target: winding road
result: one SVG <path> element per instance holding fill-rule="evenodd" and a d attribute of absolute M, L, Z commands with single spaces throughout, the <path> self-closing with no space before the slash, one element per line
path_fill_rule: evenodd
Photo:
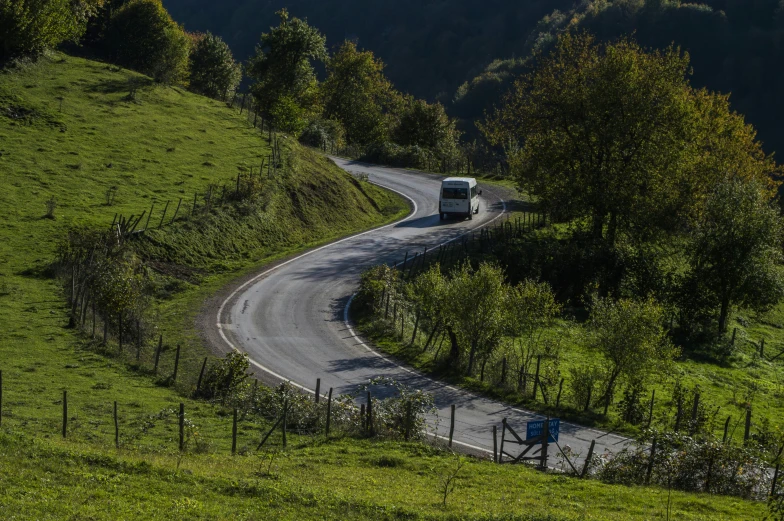
<path fill-rule="evenodd" d="M 259 377 L 268 382 L 288 381 L 304 390 L 313 392 L 317 377 L 321 379 L 322 393 L 331 386 L 338 394 L 352 392 L 372 378 L 386 376 L 433 394 L 439 413 L 438 436 L 448 436 L 450 407 L 456 405 L 454 443 L 470 452 L 493 453 L 492 425 L 500 428 L 503 417 L 519 433 L 524 435 L 526 422 L 543 418 L 538 415 L 458 389 L 423 375 L 376 352 L 356 335 L 348 322 L 347 306 L 357 287 L 361 272 L 372 264 L 401 262 L 406 251 L 415 252 L 457 239 L 502 217 L 507 205 L 492 187 L 485 186 L 479 214 L 472 220 L 439 220 L 437 209 L 441 177 L 335 159 L 339 166 L 350 172 L 368 174 L 371 182 L 399 193 L 410 200 L 413 212 L 403 221 L 332 243 L 266 269 L 228 289 L 207 308 L 211 318 L 204 336 L 219 350 L 236 349 L 248 353 Z M 592 439 L 596 441 L 596 453 L 619 450 L 628 440 L 622 437 L 563 422 L 559 442 L 585 457 Z M 549 464 L 554 466 L 558 449 L 553 445 Z"/>

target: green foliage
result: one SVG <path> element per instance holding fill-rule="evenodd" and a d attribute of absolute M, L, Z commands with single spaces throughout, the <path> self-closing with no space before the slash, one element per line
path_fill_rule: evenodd
<path fill-rule="evenodd" d="M 635 301 L 624 299 L 617 301 L 599 298 L 591 305 L 590 326 L 591 330 L 590 347 L 603 355 L 607 370 L 607 379 L 603 398 L 607 405 L 612 399 L 616 384 L 621 378 L 630 383 L 641 382 L 651 375 L 659 372 L 670 364 L 679 352 L 671 343 L 663 326 L 663 309 L 651 299 L 644 301 Z"/>
<path fill-rule="evenodd" d="M 196 397 L 217 401 L 224 405 L 228 402 L 235 403 L 241 399 L 249 387 L 249 372 L 250 364 L 247 354 L 232 351 L 216 364 L 211 365 L 204 376 Z"/>
<path fill-rule="evenodd" d="M 308 146 L 332 152 L 341 148 L 345 143 L 345 134 L 344 130 L 339 122 L 332 120 L 316 119 L 311 121 L 300 135 L 300 142 Z"/>
<path fill-rule="evenodd" d="M 717 184 L 708 197 L 704 211 L 694 231 L 689 249 L 690 270 L 684 291 L 705 295 L 704 304 L 714 311 L 718 310 L 717 322 L 719 334 L 726 331 L 728 317 L 734 308 L 743 307 L 765 312 L 784 298 L 784 281 L 781 270 L 782 256 L 781 245 L 784 234 L 784 224 L 777 208 L 773 207 L 767 194 L 759 184 L 734 177 L 730 177 Z"/>
<path fill-rule="evenodd" d="M 107 31 L 104 46 L 106 54 L 118 64 L 152 76 L 156 81 L 167 84 L 174 84 L 182 82 L 187 78 L 190 41 L 183 30 L 171 17 L 159 0 L 133 0 L 123 6 L 112 16 Z"/>
<path fill-rule="evenodd" d="M 454 153 L 459 141 L 459 134 L 455 127 L 455 121 L 451 120 L 440 103 L 430 104 L 423 100 L 411 100 L 401 114 L 399 124 L 395 131 L 395 141 L 402 146 L 417 146 L 430 149 L 444 156 L 451 157 Z"/>
<path fill-rule="evenodd" d="M 204 35 L 196 35 L 190 54 L 189 68 L 190 66 L 189 85 L 191 90 L 213 98 L 228 99 L 236 90 L 242 78 L 242 67 L 235 62 L 230 48 L 222 39 L 208 32 Z"/>
<path fill-rule="evenodd" d="M 278 97 L 269 110 L 268 114 L 270 122 L 274 128 L 295 135 L 299 134 L 303 130 L 307 124 L 306 115 L 305 111 L 294 98 L 288 95 L 283 95 Z"/>
<path fill-rule="evenodd" d="M 589 219 L 593 238 L 614 244 L 618 233 L 625 232 L 644 237 L 653 230 L 674 228 L 685 218 L 692 202 L 704 181 L 692 171 L 697 151 L 691 149 L 696 138 L 699 116 L 693 107 L 687 82 L 688 58 L 673 50 L 649 53 L 628 41 L 597 47 L 590 36 L 562 36 L 554 54 L 544 58 L 535 72 L 522 78 L 484 129 L 489 140 L 505 148 L 513 171 L 522 187 L 538 198 L 542 207 L 559 219 Z"/>
<path fill-rule="evenodd" d="M 48 49 L 54 48 L 62 42 L 75 40 L 81 37 L 86 28 L 88 18 L 95 13 L 98 7 L 102 4 L 102 0 L 1 0 L 0 5 L 0 65 L 14 58 L 36 58 Z"/>
<path fill-rule="evenodd" d="M 452 272 L 445 291 L 443 306 L 447 323 L 460 338 L 464 339 L 469 348 L 466 375 L 473 376 L 477 356 L 484 357 L 496 347 L 500 340 L 504 324 L 504 310 L 506 293 L 503 270 L 495 264 L 483 263 L 474 271 L 469 263 L 465 263 Z"/>
<path fill-rule="evenodd" d="M 369 51 L 359 51 L 354 42 L 345 41 L 336 54 L 327 61 L 327 78 L 320 88 L 324 106 L 324 117 L 339 121 L 345 130 L 347 143 L 365 145 L 384 141 L 389 135 L 399 111 L 402 99 L 383 74 L 384 64 Z"/>
<path fill-rule="evenodd" d="M 645 484 L 651 459 L 649 445 L 655 435 L 657 447 L 651 471 L 650 483 L 678 490 L 737 496 L 747 498 L 762 499 L 768 497 L 770 490 L 770 479 L 768 465 L 761 453 L 755 447 L 726 444 L 712 436 L 697 438 L 673 432 L 668 433 L 650 432 L 643 439 L 640 445 L 624 450 L 600 466 L 596 471 L 599 479 L 609 483 Z"/>
<path fill-rule="evenodd" d="M 271 28 L 269 33 L 261 34 L 261 42 L 256 48 L 256 52 L 249 62 L 247 70 L 250 77 L 256 82 L 251 89 L 262 112 L 271 115 L 276 109 L 276 105 L 283 104 L 278 110 L 289 115 L 293 114 L 291 104 L 298 105 L 303 110 L 312 108 L 313 102 L 312 96 L 316 83 L 313 62 L 322 62 L 327 59 L 326 39 L 317 29 L 310 26 L 305 21 L 295 17 L 291 19 L 286 8 L 276 12 L 279 18 L 279 26 Z M 288 116 L 283 122 L 290 124 L 294 121 Z"/>

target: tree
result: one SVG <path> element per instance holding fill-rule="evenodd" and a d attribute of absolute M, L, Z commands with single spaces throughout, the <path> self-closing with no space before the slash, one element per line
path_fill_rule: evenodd
<path fill-rule="evenodd" d="M 657 371 L 669 364 L 678 355 L 678 350 L 671 344 L 663 327 L 663 309 L 653 300 L 636 301 L 627 299 L 617 300 L 598 298 L 592 304 L 590 314 L 590 328 L 592 334 L 589 341 L 589 347 L 603 354 L 607 367 L 607 377 L 604 398 L 606 408 L 611 403 L 617 381 L 622 378 L 626 379 L 629 383 L 640 382 L 648 375 Z"/>
<path fill-rule="evenodd" d="M 261 35 L 261 44 L 256 47 L 256 52 L 248 64 L 248 75 L 256 81 L 252 91 L 262 112 L 267 115 L 271 114 L 275 105 L 281 100 L 292 100 L 305 109 L 313 104 L 313 92 L 316 86 L 316 79 L 313 63 L 327 60 L 326 39 L 318 30 L 308 25 L 306 21 L 296 18 L 290 18 L 287 9 L 282 9 L 276 13 L 280 19 L 280 25 Z"/>
<path fill-rule="evenodd" d="M 345 130 L 347 143 L 364 145 L 382 142 L 387 139 L 394 124 L 394 116 L 400 112 L 403 97 L 396 92 L 383 73 L 384 64 L 369 51 L 359 51 L 355 43 L 346 40 L 339 50 L 327 63 L 327 78 L 321 86 L 321 93 L 324 105 L 324 117 L 340 121 Z"/>
<path fill-rule="evenodd" d="M 732 176 L 717 185 L 707 199 L 703 214 L 693 234 L 690 249 L 691 279 L 711 296 L 718 311 L 718 330 L 721 335 L 726 332 L 728 318 L 733 307 L 741 306 L 761 310 L 769 309 L 784 298 L 784 281 L 782 277 L 781 264 L 783 259 L 781 247 L 784 236 L 784 223 L 777 209 L 771 204 L 768 189 L 756 182 L 745 180 Z"/>
<path fill-rule="evenodd" d="M 451 157 L 457 147 L 459 139 L 459 133 L 455 126 L 455 121 L 449 118 L 443 107 L 440 103 L 430 104 L 423 100 L 412 100 L 408 104 L 401 115 L 399 124 L 394 133 L 395 141 L 399 144 L 405 146 L 418 146 L 436 151 Z"/>
<path fill-rule="evenodd" d="M 487 354 L 495 348 L 503 330 L 503 319 L 506 291 L 503 272 L 499 266 L 483 262 L 475 272 L 469 263 L 465 263 L 451 273 L 451 279 L 446 287 L 444 306 L 449 325 L 458 336 L 469 344 L 469 356 L 466 374 L 471 377 L 478 354 Z"/>
<path fill-rule="evenodd" d="M 182 28 L 174 22 L 159 0 L 132 0 L 114 13 L 110 22 L 105 42 L 107 52 L 110 58 L 119 64 L 151 76 L 158 82 L 170 84 L 181 82 L 186 79 L 190 46 L 189 40 Z"/>
<path fill-rule="evenodd" d="M 584 219 L 589 221 L 593 238 L 613 244 L 619 231 L 641 233 L 655 229 L 674 226 L 682 215 L 681 208 L 700 184 L 690 167 L 695 155 L 691 142 L 695 141 L 699 119 L 688 89 L 689 57 L 672 48 L 662 52 L 646 52 L 628 39 L 605 45 L 595 45 L 592 36 L 561 36 L 554 53 L 543 58 L 535 71 L 522 77 L 506 97 L 503 104 L 481 128 L 491 142 L 506 149 L 510 165 L 520 185 L 537 197 L 544 210 L 566 219 Z"/>
<path fill-rule="evenodd" d="M 527 280 L 509 289 L 506 300 L 505 319 L 505 333 L 514 338 L 519 346 L 520 360 L 520 365 L 518 373 L 518 388 L 523 389 L 525 375 L 528 371 L 535 356 L 542 353 L 542 335 L 561 311 L 561 305 L 555 300 L 555 296 L 550 285 L 544 282 L 538 283 L 531 280 Z"/>
<path fill-rule="evenodd" d="M 0 0 L 0 64 L 16 58 L 25 57 L 35 58 L 48 49 L 53 48 L 63 42 L 75 40 L 81 37 L 86 29 L 88 18 L 96 13 L 103 0 Z"/>
<path fill-rule="evenodd" d="M 230 48 L 220 37 L 214 36 L 209 32 L 203 35 L 196 35 L 190 55 L 190 72 L 189 85 L 191 90 L 216 99 L 225 98 L 234 93 L 242 78 L 242 68 L 234 59 Z"/>

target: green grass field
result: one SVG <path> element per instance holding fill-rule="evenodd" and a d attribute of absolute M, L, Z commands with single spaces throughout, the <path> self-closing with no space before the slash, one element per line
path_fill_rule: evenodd
<path fill-rule="evenodd" d="M 72 226 L 108 227 L 115 214 L 138 214 L 156 204 L 153 222 L 164 204 L 204 193 L 209 185 L 233 184 L 238 172 L 246 172 L 270 153 L 269 142 L 234 109 L 178 89 L 153 86 L 139 75 L 78 58 L 56 55 L 24 69 L 0 73 L 0 366 L 3 390 L 0 435 L 0 510 L 4 519 L 590 519 L 665 519 L 667 490 L 610 486 L 470 459 L 445 510 L 440 504 L 438 482 L 456 462 L 453 455 L 418 444 L 292 436 L 288 450 L 280 451 L 279 435 L 274 435 L 271 450 L 256 455 L 252 450 L 269 423 L 259 420 L 241 422 L 239 434 L 242 456 L 230 455 L 231 417 L 218 407 L 182 397 L 192 387 L 200 361 L 206 354 L 193 324 L 203 300 L 235 277 L 275 259 L 340 236 L 387 222 L 408 211 L 396 197 L 351 178 L 314 153 L 283 139 L 288 173 L 271 184 L 265 212 L 238 216 L 231 207 L 147 233 L 136 245 L 141 255 L 172 268 L 153 275 L 169 291 L 155 302 L 159 329 L 166 339 L 160 374 L 170 374 L 175 342 L 184 346 L 179 387 L 166 387 L 149 371 L 153 345 L 146 345 L 138 365 L 130 354 L 118 358 L 114 343 L 104 348 L 70 327 L 62 283 L 47 274 L 59 243 Z M 735 499 L 673 493 L 671 518 L 699 520 L 759 519 L 765 505 Z M 190 424 L 188 450 L 178 455 L 176 408 L 183 401 Z M 62 391 L 68 390 L 68 439 L 61 439 Z M 114 449 L 113 401 L 119 407 L 120 449 Z M 54 219 L 46 218 L 48 200 L 55 201 Z"/>

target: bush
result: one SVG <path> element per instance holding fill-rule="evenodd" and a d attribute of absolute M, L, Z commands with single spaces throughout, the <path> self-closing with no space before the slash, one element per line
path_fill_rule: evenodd
<path fill-rule="evenodd" d="M 299 137 L 300 142 L 305 145 L 327 151 L 339 150 L 345 144 L 345 134 L 344 130 L 339 122 L 332 120 L 317 119 L 310 122 Z"/>
<path fill-rule="evenodd" d="M 690 492 L 706 492 L 716 494 L 731 495 L 752 499 L 761 499 L 767 497 L 771 480 L 766 463 L 757 449 L 749 446 L 741 447 L 722 443 L 713 437 L 699 439 L 676 433 L 658 433 L 652 432 L 642 439 L 636 447 L 623 450 L 599 466 L 595 474 L 604 482 L 623 484 L 645 484 L 650 458 L 650 444 L 655 435 L 657 446 L 652 469 L 650 483 Z"/>
<path fill-rule="evenodd" d="M 110 22 L 105 43 L 105 49 L 110 59 L 121 65 L 151 76 L 158 82 L 172 84 L 186 80 L 190 45 L 189 40 L 182 28 L 174 22 L 159 0 L 133 0 L 116 11 Z"/>

